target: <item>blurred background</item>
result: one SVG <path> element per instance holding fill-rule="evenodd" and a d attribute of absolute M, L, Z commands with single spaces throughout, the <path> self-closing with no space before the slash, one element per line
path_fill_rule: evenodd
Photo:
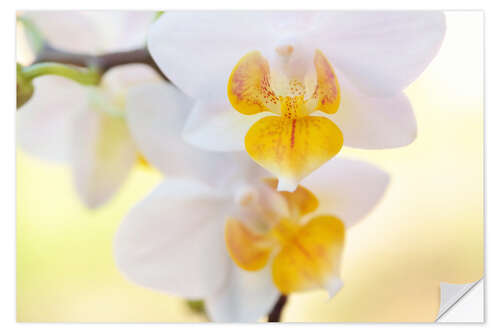
<path fill-rule="evenodd" d="M 343 289 L 330 301 L 325 290 L 292 295 L 284 313 L 283 321 L 434 321 L 439 307 L 439 282 L 466 283 L 481 279 L 483 273 L 483 12 L 447 12 L 447 31 L 441 51 L 424 73 L 406 91 L 414 108 L 418 124 L 418 138 L 409 146 L 397 149 L 369 151 L 343 148 L 341 155 L 365 160 L 384 168 L 391 176 L 391 183 L 385 196 L 378 206 L 364 221 L 348 231 L 341 276 L 345 284 Z M 79 200 L 74 191 L 69 167 L 43 161 L 17 150 L 17 320 L 24 322 L 164 322 L 205 321 L 206 317 L 192 311 L 183 299 L 149 290 L 128 282 L 116 269 L 112 254 L 113 237 L 121 220 L 135 202 L 141 199 L 161 181 L 162 177 L 158 171 L 138 164 L 118 194 L 99 210 L 89 210 Z M 18 61 L 29 62 L 30 54 L 23 40 L 18 37 L 17 54 Z"/>

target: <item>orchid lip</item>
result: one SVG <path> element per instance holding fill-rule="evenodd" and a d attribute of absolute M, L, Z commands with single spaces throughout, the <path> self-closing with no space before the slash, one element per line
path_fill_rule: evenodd
<path fill-rule="evenodd" d="M 340 90 L 337 78 L 330 63 L 320 50 L 316 50 L 310 65 L 314 65 L 315 81 L 311 83 L 312 73 L 302 78 L 288 76 L 280 70 L 272 71 L 268 61 L 257 51 L 250 52 L 242 58 L 235 67 L 229 79 L 228 88 L 228 98 L 234 108 L 243 115 L 251 115 L 263 112 L 269 112 L 275 115 L 259 119 L 250 127 L 245 137 L 245 148 L 252 159 L 280 179 L 278 190 L 294 191 L 301 180 L 337 154 L 343 146 L 343 136 L 338 126 L 326 117 L 310 115 L 316 110 L 330 115 L 337 111 L 340 101 Z M 293 57 L 296 48 L 291 44 L 284 44 L 275 49 L 278 55 L 286 58 Z M 285 66 L 293 66 L 293 62 Z"/>
<path fill-rule="evenodd" d="M 235 264 L 244 270 L 251 271 L 258 271 L 263 269 L 270 263 L 272 267 L 273 280 L 277 288 L 283 293 L 308 290 L 314 288 L 325 288 L 332 295 L 341 288 L 341 281 L 337 277 L 344 238 L 344 229 L 343 222 L 332 216 L 318 216 L 302 224 L 302 216 L 314 211 L 318 206 L 318 202 L 315 196 L 306 189 L 300 186 L 294 192 L 278 192 L 276 186 L 280 183 L 275 179 L 264 179 L 265 187 L 243 187 L 236 195 L 238 205 L 243 212 L 228 218 L 226 222 L 225 237 L 227 249 Z M 284 211 L 271 203 L 273 194 L 279 196 L 286 202 L 288 209 Z M 261 205 L 259 200 L 264 198 L 267 205 Z M 279 200 L 274 202 L 279 205 Z"/>

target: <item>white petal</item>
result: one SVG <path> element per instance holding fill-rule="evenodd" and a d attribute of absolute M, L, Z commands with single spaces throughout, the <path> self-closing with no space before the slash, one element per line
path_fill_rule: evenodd
<path fill-rule="evenodd" d="M 339 76 L 341 91 L 341 101 L 339 109 L 335 114 L 329 116 L 340 128 L 344 137 L 344 144 L 351 147 L 369 149 L 378 149 L 399 147 L 407 145 L 413 142 L 417 134 L 417 126 L 415 117 L 410 103 L 407 97 L 403 93 L 399 93 L 391 97 L 383 98 L 379 98 L 369 97 L 359 92 L 351 83 Z"/>
<path fill-rule="evenodd" d="M 86 88 L 70 80 L 54 76 L 46 76 L 34 80 L 35 91 L 33 97 L 16 112 L 16 128 L 17 144 L 25 151 L 43 159 L 58 161 L 67 161 L 70 149 L 70 145 L 69 141 L 72 133 L 75 115 L 85 107 L 87 92 Z"/>
<path fill-rule="evenodd" d="M 165 13 L 157 20 L 150 30 L 148 37 L 148 47 L 154 59 L 164 73 L 179 87 L 190 96 L 198 98 L 207 97 L 225 97 L 229 77 L 232 70 L 242 56 L 250 51 L 267 49 L 272 45 L 276 35 L 271 28 L 276 22 L 273 16 L 263 12 L 233 11 L 199 11 L 189 12 L 176 11 Z"/>
<path fill-rule="evenodd" d="M 127 118 L 129 127 L 140 151 L 144 154 L 147 160 L 160 169 L 166 176 L 185 177 L 194 177 L 214 186 L 224 184 L 232 186 L 235 181 L 241 181 L 246 170 L 258 167 L 249 158 L 241 156 L 247 154 L 239 153 L 226 153 L 206 152 L 187 143 L 183 140 L 181 134 L 192 102 L 176 88 L 166 82 L 157 84 L 141 85 L 130 90 L 127 99 Z"/>
<path fill-rule="evenodd" d="M 191 180 L 166 180 L 153 191 L 147 198 L 136 205 L 124 219 L 117 232 L 114 245 L 115 259 L 119 269 L 132 281 L 146 287 L 189 298 L 204 298 L 221 288 L 226 278 L 229 263 L 224 243 L 224 226 L 227 201 L 219 196 L 206 186 Z"/>
<path fill-rule="evenodd" d="M 155 13 L 150 11 L 129 12 L 125 11 L 26 11 L 22 15 L 30 19 L 37 27 L 52 46 L 66 50 L 76 52 L 101 53 L 128 49 L 145 45 L 148 27 L 153 21 Z M 78 42 L 74 43 L 76 38 Z"/>
<path fill-rule="evenodd" d="M 81 13 L 92 22 L 99 35 L 93 36 L 101 41 L 102 45 L 101 52 L 110 52 L 120 50 L 125 50 L 145 46 L 147 36 L 147 32 L 155 17 L 156 11 L 114 11 L 82 11 Z"/>
<path fill-rule="evenodd" d="M 324 24 L 308 37 L 310 45 L 320 49 L 325 53 L 334 66 L 343 72 L 365 93 L 371 95 L 392 95 L 400 92 L 420 75 L 437 53 L 443 40 L 446 28 L 444 14 L 436 11 L 348 11 L 344 12 L 326 12 L 316 18 Z"/>
<path fill-rule="evenodd" d="M 225 90 L 231 69 L 244 54 L 251 50 L 271 51 L 284 44 L 296 45 L 306 41 L 312 50 L 318 48 L 325 52 L 334 65 L 343 70 L 366 94 L 389 95 L 399 92 L 418 77 L 436 54 L 444 37 L 445 25 L 444 15 L 440 12 L 383 12 L 379 11 L 363 12 L 326 12 L 322 13 L 308 12 L 205 12 L 201 11 L 195 13 L 183 12 L 165 13 L 153 27 L 148 38 L 148 46 L 160 68 L 181 88 L 194 97 L 211 96 L 225 96 Z"/>
<path fill-rule="evenodd" d="M 389 177 L 387 173 L 372 165 L 364 162 L 353 160 L 338 158 L 334 158 L 315 171 L 302 182 L 303 186 L 309 189 L 317 196 L 319 203 L 318 214 L 331 214 L 339 217 L 344 223 L 348 227 L 352 226 L 370 212 L 382 197 L 389 182 Z"/>
<path fill-rule="evenodd" d="M 114 96 L 126 95 L 127 91 L 137 85 L 163 82 L 163 80 L 158 73 L 149 66 L 144 64 L 128 64 L 113 68 L 106 72 L 101 81 L 100 87 L 104 87 L 108 91 Z"/>
<path fill-rule="evenodd" d="M 22 15 L 30 19 L 36 26 L 52 46 L 65 50 L 75 52 L 83 52 L 96 53 L 102 50 L 104 46 L 100 37 L 100 32 L 92 20 L 80 11 L 25 11 Z"/>
<path fill-rule="evenodd" d="M 293 179 L 289 179 L 284 177 L 279 177 L 278 181 L 277 190 L 278 191 L 294 192 L 297 189 L 298 183 L 297 181 Z"/>
<path fill-rule="evenodd" d="M 218 102 L 198 101 L 194 106 L 187 119 L 183 134 L 183 138 L 191 144 L 203 149 L 213 151 L 241 151 L 245 150 L 244 139 L 246 134 L 251 126 L 259 119 L 267 115 L 263 113 L 250 116 L 241 114 L 231 107 L 227 99 L 222 99 Z"/>
<path fill-rule="evenodd" d="M 16 63 L 19 63 L 24 66 L 30 65 L 34 60 L 35 56 L 34 51 L 35 51 L 30 43 L 30 37 L 26 34 L 26 30 L 24 25 L 20 22 L 16 22 L 16 52 L 15 50 L 16 58 Z M 20 15 L 17 11 L 16 16 Z"/>
<path fill-rule="evenodd" d="M 137 151 L 129 132 L 124 119 L 111 116 L 95 111 L 89 108 L 80 113 L 73 124 L 71 146 L 71 161 L 75 185 L 78 193 L 87 205 L 91 208 L 101 205 L 111 198 L 125 180 L 137 158 Z"/>
<path fill-rule="evenodd" d="M 269 266 L 262 270 L 255 272 L 244 271 L 231 263 L 231 268 L 228 274 L 226 282 L 222 289 L 205 300 L 209 317 L 214 321 L 221 322 L 254 322 L 269 313 L 279 297 L 279 293 L 273 283 L 271 273 Z"/>
<path fill-rule="evenodd" d="M 339 278 L 335 276 L 328 280 L 324 287 L 328 291 L 329 297 L 330 299 L 334 297 L 341 289 L 343 286 L 343 281 Z"/>

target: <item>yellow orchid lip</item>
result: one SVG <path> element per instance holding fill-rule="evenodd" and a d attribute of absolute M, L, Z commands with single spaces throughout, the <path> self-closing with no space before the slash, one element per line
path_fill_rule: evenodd
<path fill-rule="evenodd" d="M 279 181 L 278 190 L 293 191 L 302 179 L 337 154 L 343 146 L 343 135 L 339 128 L 328 118 L 310 114 L 317 110 L 331 115 L 336 112 L 340 103 L 340 90 L 337 78 L 330 63 L 320 50 L 316 50 L 313 61 L 316 74 L 314 89 L 303 79 L 287 78 L 285 83 L 279 81 L 271 71 L 267 60 L 257 50 L 247 54 L 237 63 L 230 76 L 228 86 L 228 98 L 234 108 L 242 114 L 251 115 L 262 112 L 270 112 L 276 114 L 258 120 L 248 131 L 245 138 L 245 148 L 252 159 L 278 177 Z M 289 54 L 293 52 L 293 47 L 279 48 L 277 52 Z M 283 95 L 278 95 L 273 87 L 279 86 L 278 91 Z"/>
<path fill-rule="evenodd" d="M 266 229 L 257 229 L 249 227 L 254 221 L 242 220 L 231 217 L 226 221 L 225 237 L 227 249 L 234 262 L 241 268 L 248 271 L 257 271 L 263 269 L 271 260 L 272 277 L 276 286 L 282 293 L 287 294 L 317 288 L 325 288 L 329 290 L 340 287 L 338 280 L 340 258 L 343 250 L 345 229 L 343 222 L 336 217 L 325 215 L 315 216 L 304 223 L 300 222 L 304 216 L 315 211 L 318 206 L 318 200 L 311 192 L 302 186 L 298 186 L 294 192 L 276 192 L 277 179 L 264 179 L 265 183 L 284 199 L 288 206 L 288 216 L 282 216 L 264 211 L 259 212 L 269 218 Z M 269 219 L 270 216 L 275 216 L 274 220 Z"/>

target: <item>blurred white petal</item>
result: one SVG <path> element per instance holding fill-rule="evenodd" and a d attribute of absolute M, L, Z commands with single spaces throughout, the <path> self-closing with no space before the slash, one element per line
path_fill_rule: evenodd
<path fill-rule="evenodd" d="M 31 20 L 41 32 L 45 39 L 54 47 L 73 52 L 99 53 L 104 48 L 103 41 L 99 36 L 99 31 L 97 26 L 87 17 L 80 11 L 27 11 L 22 14 Z"/>
<path fill-rule="evenodd" d="M 62 162 L 68 160 L 71 147 L 70 140 L 73 129 L 74 118 L 86 106 L 87 89 L 79 84 L 64 78 L 53 76 L 46 76 L 33 80 L 35 91 L 33 97 L 16 112 L 16 132 L 17 144 L 23 150 L 40 158 L 50 160 Z"/>
<path fill-rule="evenodd" d="M 357 86 L 367 95 L 392 95 L 401 91 L 419 76 L 438 52 L 444 37 L 446 27 L 444 13 L 437 11 L 347 11 L 337 12 L 333 11 L 321 13 L 316 19 L 322 23 L 309 37 L 308 41 L 312 47 L 321 49 L 326 55 L 334 67 L 342 71 Z"/>
<path fill-rule="evenodd" d="M 219 322 L 254 322 L 269 313 L 278 299 L 279 293 L 273 283 L 271 273 L 269 266 L 262 270 L 254 272 L 244 271 L 232 263 L 224 286 L 218 292 L 212 295 L 205 300 L 208 314 L 211 320 Z"/>
<path fill-rule="evenodd" d="M 115 238 L 114 251 L 118 268 L 132 281 L 146 287 L 189 298 L 204 298 L 221 288 L 226 278 L 229 262 L 225 247 L 224 236 L 225 214 L 228 202 L 208 187 L 192 180 L 167 180 L 160 185 L 145 199 L 137 204 L 128 214 L 120 226 Z"/>
<path fill-rule="evenodd" d="M 101 52 L 111 52 L 119 50 L 125 50 L 145 46 L 147 38 L 147 33 L 156 15 L 156 11 L 129 11 L 131 10 L 119 11 L 114 10 L 112 11 L 80 11 L 95 25 L 95 30 L 99 31 L 99 35 L 94 37 L 101 39 L 103 47 Z"/>
<path fill-rule="evenodd" d="M 243 115 L 232 108 L 228 101 L 220 99 L 219 102 L 211 102 L 199 101 L 195 104 L 188 117 L 186 123 L 183 133 L 183 138 L 189 143 L 202 149 L 213 151 L 245 151 L 244 138 L 249 129 L 258 119 L 268 115 L 264 113 L 253 115 Z"/>
<path fill-rule="evenodd" d="M 133 12 L 127 11 L 27 11 L 22 14 L 33 21 L 52 46 L 68 51 L 90 53 L 94 54 L 129 49 L 145 45 L 147 31 L 154 18 L 154 12 L 148 11 Z"/>
<path fill-rule="evenodd" d="M 339 76 L 341 89 L 341 102 L 338 111 L 332 115 L 328 115 L 341 130 L 344 138 L 344 145 L 357 148 L 372 149 L 378 149 L 399 147 L 407 145 L 413 142 L 417 134 L 417 126 L 415 117 L 410 103 L 407 97 L 403 93 L 399 93 L 391 97 L 383 98 L 376 98 L 367 96 L 359 92 L 351 83 Z"/>
<path fill-rule="evenodd" d="M 314 213 L 321 214 L 328 214 L 338 216 L 348 228 L 360 220 L 371 211 L 380 200 L 385 192 L 389 181 L 389 175 L 377 167 L 365 162 L 340 158 L 334 158 L 305 178 L 302 185 L 314 193 L 319 200 L 319 205 L 318 210 Z"/>
<path fill-rule="evenodd" d="M 21 64 L 25 66 L 31 64 L 34 60 L 35 57 L 34 50 L 26 33 L 26 30 L 24 24 L 17 20 L 16 25 L 16 49 L 15 53 L 16 57 L 16 62 Z"/>
<path fill-rule="evenodd" d="M 144 64 L 128 64 L 113 68 L 106 72 L 101 81 L 100 86 L 104 88 L 114 95 L 114 96 L 125 95 L 129 89 L 137 85 L 144 84 L 163 82 L 163 80 L 158 73 L 149 66 Z"/>
<path fill-rule="evenodd" d="M 71 162 L 76 190 L 83 200 L 90 208 L 94 208 L 106 202 L 115 193 L 125 180 L 137 158 L 137 151 L 124 119 L 108 115 L 91 109 L 82 111 L 74 121 L 71 136 Z"/>
<path fill-rule="evenodd" d="M 139 149 L 143 153 L 147 160 L 160 169 L 167 176 L 198 178 L 208 184 L 215 186 L 224 184 L 232 186 L 234 182 L 243 180 L 248 168 L 257 168 L 257 166 L 246 157 L 241 154 L 208 152 L 195 147 L 183 141 L 181 134 L 187 117 L 192 106 L 192 102 L 176 88 L 166 82 L 144 85 L 130 89 L 126 106 L 126 113 L 129 127 Z"/>

